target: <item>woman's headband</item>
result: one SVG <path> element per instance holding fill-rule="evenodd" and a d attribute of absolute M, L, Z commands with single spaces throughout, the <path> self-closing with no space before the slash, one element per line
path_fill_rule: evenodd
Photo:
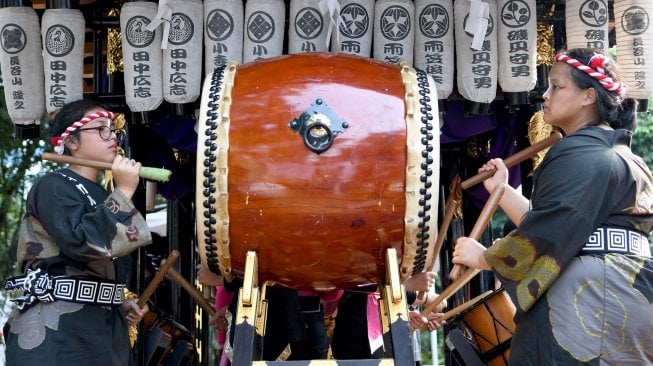
<path fill-rule="evenodd" d="M 74 122 L 59 136 L 51 137 L 51 142 L 54 146 L 54 150 L 57 154 L 62 155 L 64 151 L 64 142 L 65 138 L 72 134 L 76 130 L 87 123 L 98 118 L 105 117 L 110 119 L 113 121 L 115 118 L 115 113 L 108 111 L 98 111 L 86 115 L 78 121 Z"/>
<path fill-rule="evenodd" d="M 560 53 L 555 56 L 556 61 L 564 62 L 582 71 L 597 80 L 603 88 L 609 91 L 617 93 L 619 96 L 623 97 L 627 90 L 626 85 L 620 82 L 616 82 L 609 76 L 605 73 L 605 65 L 608 61 L 605 56 L 599 53 L 595 53 L 589 60 L 589 66 L 584 64 L 564 53 Z"/>

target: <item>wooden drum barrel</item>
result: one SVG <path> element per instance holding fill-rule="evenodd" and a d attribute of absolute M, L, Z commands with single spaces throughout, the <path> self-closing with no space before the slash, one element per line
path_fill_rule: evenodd
<path fill-rule="evenodd" d="M 234 63 L 209 75 L 204 83 L 198 129 L 196 204 L 198 247 L 202 259 L 212 270 L 228 277 L 242 275 L 248 250 L 257 252 L 259 280 L 299 289 L 324 290 L 385 282 L 386 248 L 396 248 L 400 259 L 400 274 L 403 280 L 414 273 L 423 271 L 433 260 L 433 247 L 436 236 L 439 176 L 439 127 L 435 84 L 427 74 L 403 64 L 396 65 L 357 56 L 322 53 L 308 53 L 280 57 L 241 65 Z"/>

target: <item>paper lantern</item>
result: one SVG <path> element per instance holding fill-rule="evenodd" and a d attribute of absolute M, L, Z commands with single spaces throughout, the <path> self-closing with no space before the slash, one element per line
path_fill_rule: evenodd
<path fill-rule="evenodd" d="M 453 0 L 434 2 L 430 0 L 416 0 L 415 5 L 416 22 L 414 61 L 415 67 L 423 70 L 432 77 L 437 86 L 437 95 L 439 100 L 445 100 L 452 94 L 454 82 L 454 48 L 454 25 Z"/>
<path fill-rule="evenodd" d="M 639 100 L 639 111 L 646 111 L 648 107 L 648 99 L 653 93 L 653 24 L 651 24 L 651 13 L 653 9 L 651 1 L 622 0 L 614 3 L 616 41 L 617 45 L 616 50 L 617 59 L 621 68 L 621 74 L 624 82 L 628 88 L 628 96 Z"/>
<path fill-rule="evenodd" d="M 409 65 L 413 65 L 414 25 L 413 27 L 415 8 L 414 3 L 410 0 L 377 0 L 375 5 L 374 38 L 373 58 L 380 60 L 396 63 L 400 60 L 405 60 Z"/>
<path fill-rule="evenodd" d="M 337 36 L 331 36 L 331 51 L 334 52 L 358 55 L 364 57 L 370 57 L 371 53 L 374 12 L 374 0 L 344 0 L 339 4 L 341 5 L 340 16 L 341 19 L 338 27 Z"/>
<path fill-rule="evenodd" d="M 163 49 L 162 68 L 162 79 L 163 97 L 165 101 L 175 104 L 182 104 L 194 102 L 200 96 L 202 74 L 201 65 L 203 61 L 202 53 L 203 17 L 203 3 L 199 0 L 172 0 L 167 2 L 171 12 L 167 48 Z"/>
<path fill-rule="evenodd" d="M 0 9 L 0 66 L 2 73 L 6 105 L 9 116 L 14 124 L 16 137 L 20 139 L 29 139 L 38 137 L 40 122 L 45 113 L 45 98 L 42 49 L 38 16 L 32 7 L 8 7 Z"/>
<path fill-rule="evenodd" d="M 211 73 L 215 69 L 221 66 L 227 65 L 234 60 L 242 63 L 243 53 L 243 26 L 244 8 L 242 0 L 204 0 L 204 59 L 205 73 Z"/>
<path fill-rule="evenodd" d="M 329 26 L 329 19 L 328 14 L 323 14 L 320 9 L 319 2 L 325 0 L 291 0 L 289 12 L 288 45 L 288 53 L 293 54 L 307 52 L 321 52 L 328 51 L 328 41 L 327 37 Z"/>
<path fill-rule="evenodd" d="M 161 48 L 162 36 L 160 31 L 150 31 L 145 28 L 152 22 L 157 12 L 157 4 L 149 2 L 127 2 L 123 4 L 120 14 L 120 25 L 122 37 L 122 46 L 124 65 L 124 78 L 126 103 L 133 112 L 145 112 L 154 110 L 163 102 L 162 87 L 162 55 Z"/>
<path fill-rule="evenodd" d="M 457 85 L 460 95 L 466 100 L 465 107 L 465 112 L 469 114 L 485 114 L 489 113 L 491 102 L 495 99 L 497 84 L 498 51 L 496 22 L 497 6 L 496 1 L 491 0 L 485 1 L 454 1 L 454 6 L 457 77 Z"/>
<path fill-rule="evenodd" d="M 499 0 L 498 5 L 498 31 L 497 35 L 498 51 L 498 82 L 504 94 L 504 98 L 509 106 L 525 105 L 530 103 L 529 92 L 534 88 L 537 81 L 536 63 L 537 59 L 537 31 L 536 0 Z"/>
<path fill-rule="evenodd" d="M 285 15 L 285 5 L 283 0 L 247 0 L 245 7 L 245 21 L 243 55 L 243 62 L 245 63 L 260 59 L 265 59 L 282 55 L 283 50 Z"/>
<path fill-rule="evenodd" d="M 609 16 L 607 0 L 567 0 L 565 7 L 565 21 L 567 49 L 576 48 L 593 48 L 600 49 L 606 52 L 609 46 L 608 37 L 609 30 L 608 25 Z"/>
<path fill-rule="evenodd" d="M 43 66 L 45 78 L 45 93 L 46 109 L 48 113 L 54 112 L 70 102 L 82 99 L 83 95 L 83 69 L 85 26 L 84 16 L 79 9 L 46 9 L 43 15 L 42 20 L 43 62 Z"/>

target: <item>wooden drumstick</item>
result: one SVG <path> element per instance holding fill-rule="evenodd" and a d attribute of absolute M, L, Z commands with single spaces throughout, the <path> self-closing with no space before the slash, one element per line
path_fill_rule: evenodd
<path fill-rule="evenodd" d="M 446 203 L 445 212 L 445 216 L 440 227 L 437 238 L 433 253 L 434 253 L 433 260 L 433 266 L 428 266 L 429 268 L 434 267 L 437 262 L 437 258 L 440 251 L 444 242 L 448 225 L 452 221 L 458 202 L 456 199 L 453 199 L 453 193 Z M 417 296 L 420 300 L 423 298 L 425 293 L 420 291 Z M 430 270 L 434 272 L 434 268 Z"/>
<path fill-rule="evenodd" d="M 161 265 L 159 269 L 150 283 L 146 288 L 138 299 L 137 303 L 140 308 L 143 308 L 149 299 L 153 294 L 160 283 L 165 277 L 167 272 L 169 271 L 178 257 L 180 253 L 176 250 L 172 250 L 169 255 L 165 262 Z"/>
<path fill-rule="evenodd" d="M 499 203 L 506 188 L 505 184 L 499 184 L 494 190 L 490 196 L 486 204 L 483 208 L 469 236 L 471 239 L 479 240 L 482 233 L 491 218 Z M 482 270 L 479 269 L 469 269 L 454 281 L 436 297 L 437 298 L 422 311 L 422 315 L 426 316 L 432 312 L 442 302 L 450 297 L 463 286 L 467 283 L 477 274 Z"/>
<path fill-rule="evenodd" d="M 178 272 L 174 268 L 170 268 L 167 273 L 167 277 L 177 283 L 185 290 L 186 290 L 202 309 L 206 311 L 211 317 L 215 315 L 216 311 L 206 300 L 201 293 Z"/>
<path fill-rule="evenodd" d="M 47 160 L 59 163 L 71 164 L 85 166 L 100 169 L 109 170 L 113 167 L 111 163 L 74 157 L 66 155 L 60 155 L 48 152 L 44 152 L 42 155 L 42 160 Z M 160 168 L 146 167 L 140 167 L 139 176 L 146 179 L 164 182 L 168 181 L 172 173 L 170 170 Z"/>
<path fill-rule="evenodd" d="M 494 190 L 488 199 L 469 235 L 470 238 L 478 241 L 493 215 L 497 208 L 506 188 L 506 184 L 499 184 Z M 458 278 L 464 269 L 464 266 L 455 264 L 449 276 L 452 280 Z"/>
<path fill-rule="evenodd" d="M 534 156 L 539 152 L 551 146 L 562 139 L 562 135 L 557 131 L 545 139 L 522 150 L 506 158 L 504 163 L 508 169 Z M 439 229 L 432 262 L 427 268 L 434 268 L 436 263 L 449 226 L 453 218 L 455 209 L 457 202 L 455 197 L 460 196 L 459 192 L 450 192 L 445 204 L 445 215 Z M 492 171 L 480 173 L 467 179 L 459 184 L 454 184 L 452 188 L 458 190 L 465 190 L 475 185 L 492 176 L 496 172 Z"/>
<path fill-rule="evenodd" d="M 504 159 L 504 163 L 508 169 L 509 168 L 534 156 L 539 152 L 551 146 L 562 139 L 561 133 L 555 132 L 545 139 L 522 150 Z M 477 184 L 494 175 L 495 171 L 488 171 L 479 173 L 463 181 L 460 186 L 464 190 L 465 190 Z"/>
<path fill-rule="evenodd" d="M 485 292 L 466 302 L 444 313 L 442 317 L 437 320 L 440 321 L 447 320 L 453 317 L 466 310 L 484 298 L 488 296 L 493 293 L 492 289 Z"/>

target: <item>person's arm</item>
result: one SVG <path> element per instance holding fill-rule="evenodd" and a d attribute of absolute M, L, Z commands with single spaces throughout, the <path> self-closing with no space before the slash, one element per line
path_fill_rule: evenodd
<path fill-rule="evenodd" d="M 490 160 L 479 169 L 479 173 L 490 171 L 494 171 L 494 175 L 483 181 L 484 186 L 489 193 L 493 192 L 495 187 L 503 183 L 506 187 L 503 195 L 499 203 L 499 205 L 514 224 L 518 226 L 522 219 L 529 209 L 529 201 L 517 190 L 508 184 L 509 171 L 501 158 L 496 158 Z"/>
<path fill-rule="evenodd" d="M 434 285 L 437 274 L 434 272 L 429 271 L 425 271 L 416 274 L 406 279 L 404 282 L 405 292 L 413 291 L 426 292 Z"/>
<path fill-rule="evenodd" d="M 206 264 L 201 263 L 197 265 L 197 276 L 200 283 L 205 286 L 212 286 L 210 287 L 222 286 L 224 285 L 224 281 L 222 276 L 214 273 L 210 271 L 210 270 Z"/>
<path fill-rule="evenodd" d="M 507 185 L 503 195 L 499 203 L 499 205 L 511 221 L 518 227 L 523 218 L 530 208 L 529 200 L 523 196 L 521 192 L 514 188 Z"/>
<path fill-rule="evenodd" d="M 98 194 L 98 188 L 82 181 L 76 181 L 71 177 L 67 177 L 57 173 L 52 173 L 38 183 L 28 204 L 28 215 L 33 215 L 47 235 L 65 256 L 79 262 L 87 262 L 93 260 L 113 258 L 127 254 L 137 248 L 153 241 L 146 221 L 133 204 L 121 191 L 115 191 L 107 196 Z M 33 224 L 33 230 L 40 230 L 39 226 Z M 96 193 L 90 193 L 94 188 Z"/>

